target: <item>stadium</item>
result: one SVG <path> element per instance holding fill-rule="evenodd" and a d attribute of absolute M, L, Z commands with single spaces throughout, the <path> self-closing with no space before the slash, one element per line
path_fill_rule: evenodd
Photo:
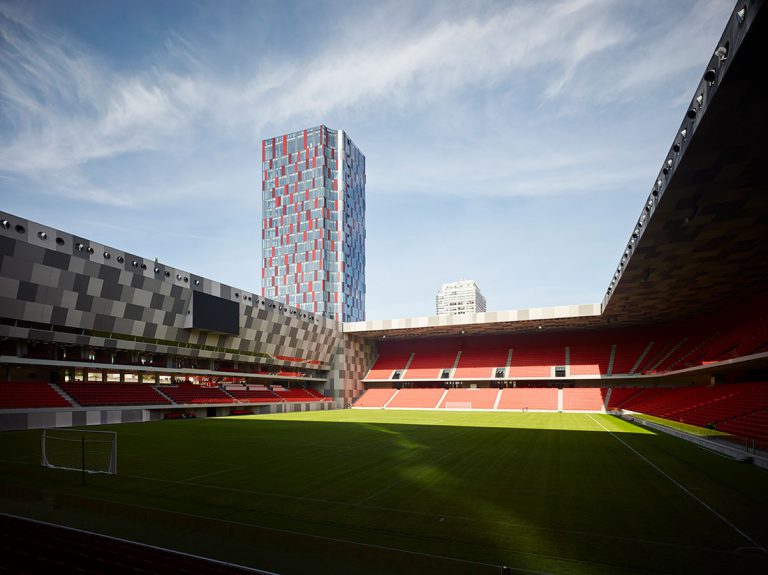
<path fill-rule="evenodd" d="M 647 175 L 651 189 L 636 221 L 628 223 L 627 241 L 601 303 L 447 316 L 345 322 L 245 290 L 10 213 L 0 212 L 0 446 L 3 552 L 8 572 L 38 572 L 54 568 L 84 572 L 359 573 L 511 574 L 768 573 L 768 268 L 768 101 L 761 76 L 768 47 L 768 15 L 763 1 L 749 0 L 736 4 L 657 173 Z"/>

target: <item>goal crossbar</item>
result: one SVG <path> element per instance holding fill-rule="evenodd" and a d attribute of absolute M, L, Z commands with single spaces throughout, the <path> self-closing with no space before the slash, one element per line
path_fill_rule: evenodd
<path fill-rule="evenodd" d="M 45 467 L 68 470 L 80 471 L 86 473 L 117 474 L 117 434 L 113 431 L 104 431 L 55 428 L 51 429 L 43 429 L 41 436 L 41 465 Z"/>
<path fill-rule="evenodd" d="M 445 402 L 445 409 L 472 409 L 472 402 Z"/>

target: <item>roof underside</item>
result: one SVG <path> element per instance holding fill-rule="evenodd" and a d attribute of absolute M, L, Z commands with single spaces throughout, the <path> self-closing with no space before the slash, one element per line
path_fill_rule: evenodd
<path fill-rule="evenodd" d="M 696 112 L 694 119 L 687 115 L 674 137 L 667 160 L 672 160 L 667 174 L 660 172 L 643 217 L 642 225 L 633 227 L 626 254 L 599 313 L 576 313 L 570 316 L 519 317 L 519 312 L 501 312 L 498 319 L 488 321 L 488 313 L 453 322 L 440 322 L 431 317 L 345 325 L 345 332 L 368 338 L 391 337 L 425 337 L 470 334 L 479 334 L 546 329 L 584 329 L 676 321 L 709 314 L 768 289 L 768 93 L 762 89 L 763 71 L 768 50 L 768 17 L 761 1 L 750 4 L 743 20 L 737 15 L 741 3 L 735 8 L 718 45 L 729 47 L 725 60 L 714 54 L 707 67 L 716 71 L 713 83 L 702 78 L 690 105 Z M 578 309 L 592 306 L 565 306 Z"/>

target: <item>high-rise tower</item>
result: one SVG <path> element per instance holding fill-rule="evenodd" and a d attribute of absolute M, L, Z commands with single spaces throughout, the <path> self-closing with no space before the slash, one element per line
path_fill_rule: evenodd
<path fill-rule="evenodd" d="M 262 295 L 308 311 L 325 315 L 341 321 L 360 321 L 365 319 L 365 158 L 344 131 L 320 126 L 264 140 L 262 144 L 263 177 L 262 182 L 263 212 L 262 239 Z"/>
<path fill-rule="evenodd" d="M 486 300 L 476 283 L 472 280 L 459 280 L 461 281 L 444 284 L 441 287 L 436 298 L 436 309 L 437 315 L 458 315 L 472 313 L 486 312 Z"/>

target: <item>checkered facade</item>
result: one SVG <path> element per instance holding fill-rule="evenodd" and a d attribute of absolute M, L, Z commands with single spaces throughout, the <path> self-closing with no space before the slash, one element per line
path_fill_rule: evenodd
<path fill-rule="evenodd" d="M 262 242 L 262 295 L 306 311 L 342 321 L 360 321 L 365 319 L 365 157 L 344 132 L 320 126 L 262 141 L 262 187 L 263 209 Z"/>
<path fill-rule="evenodd" d="M 334 362 L 329 378 L 332 388 L 324 391 L 327 396 L 334 398 L 338 406 L 349 406 L 365 391 L 363 379 L 373 364 L 376 356 L 375 344 L 372 340 L 347 334 L 341 339 L 335 351 Z"/>
<path fill-rule="evenodd" d="M 0 212 L 0 337 L 20 340 L 167 355 L 176 363 L 195 368 L 195 359 L 228 361 L 293 368 L 330 370 L 341 335 L 337 322 L 178 269 L 5 213 Z M 230 335 L 188 328 L 194 291 L 237 302 L 239 307 L 239 335 Z"/>

